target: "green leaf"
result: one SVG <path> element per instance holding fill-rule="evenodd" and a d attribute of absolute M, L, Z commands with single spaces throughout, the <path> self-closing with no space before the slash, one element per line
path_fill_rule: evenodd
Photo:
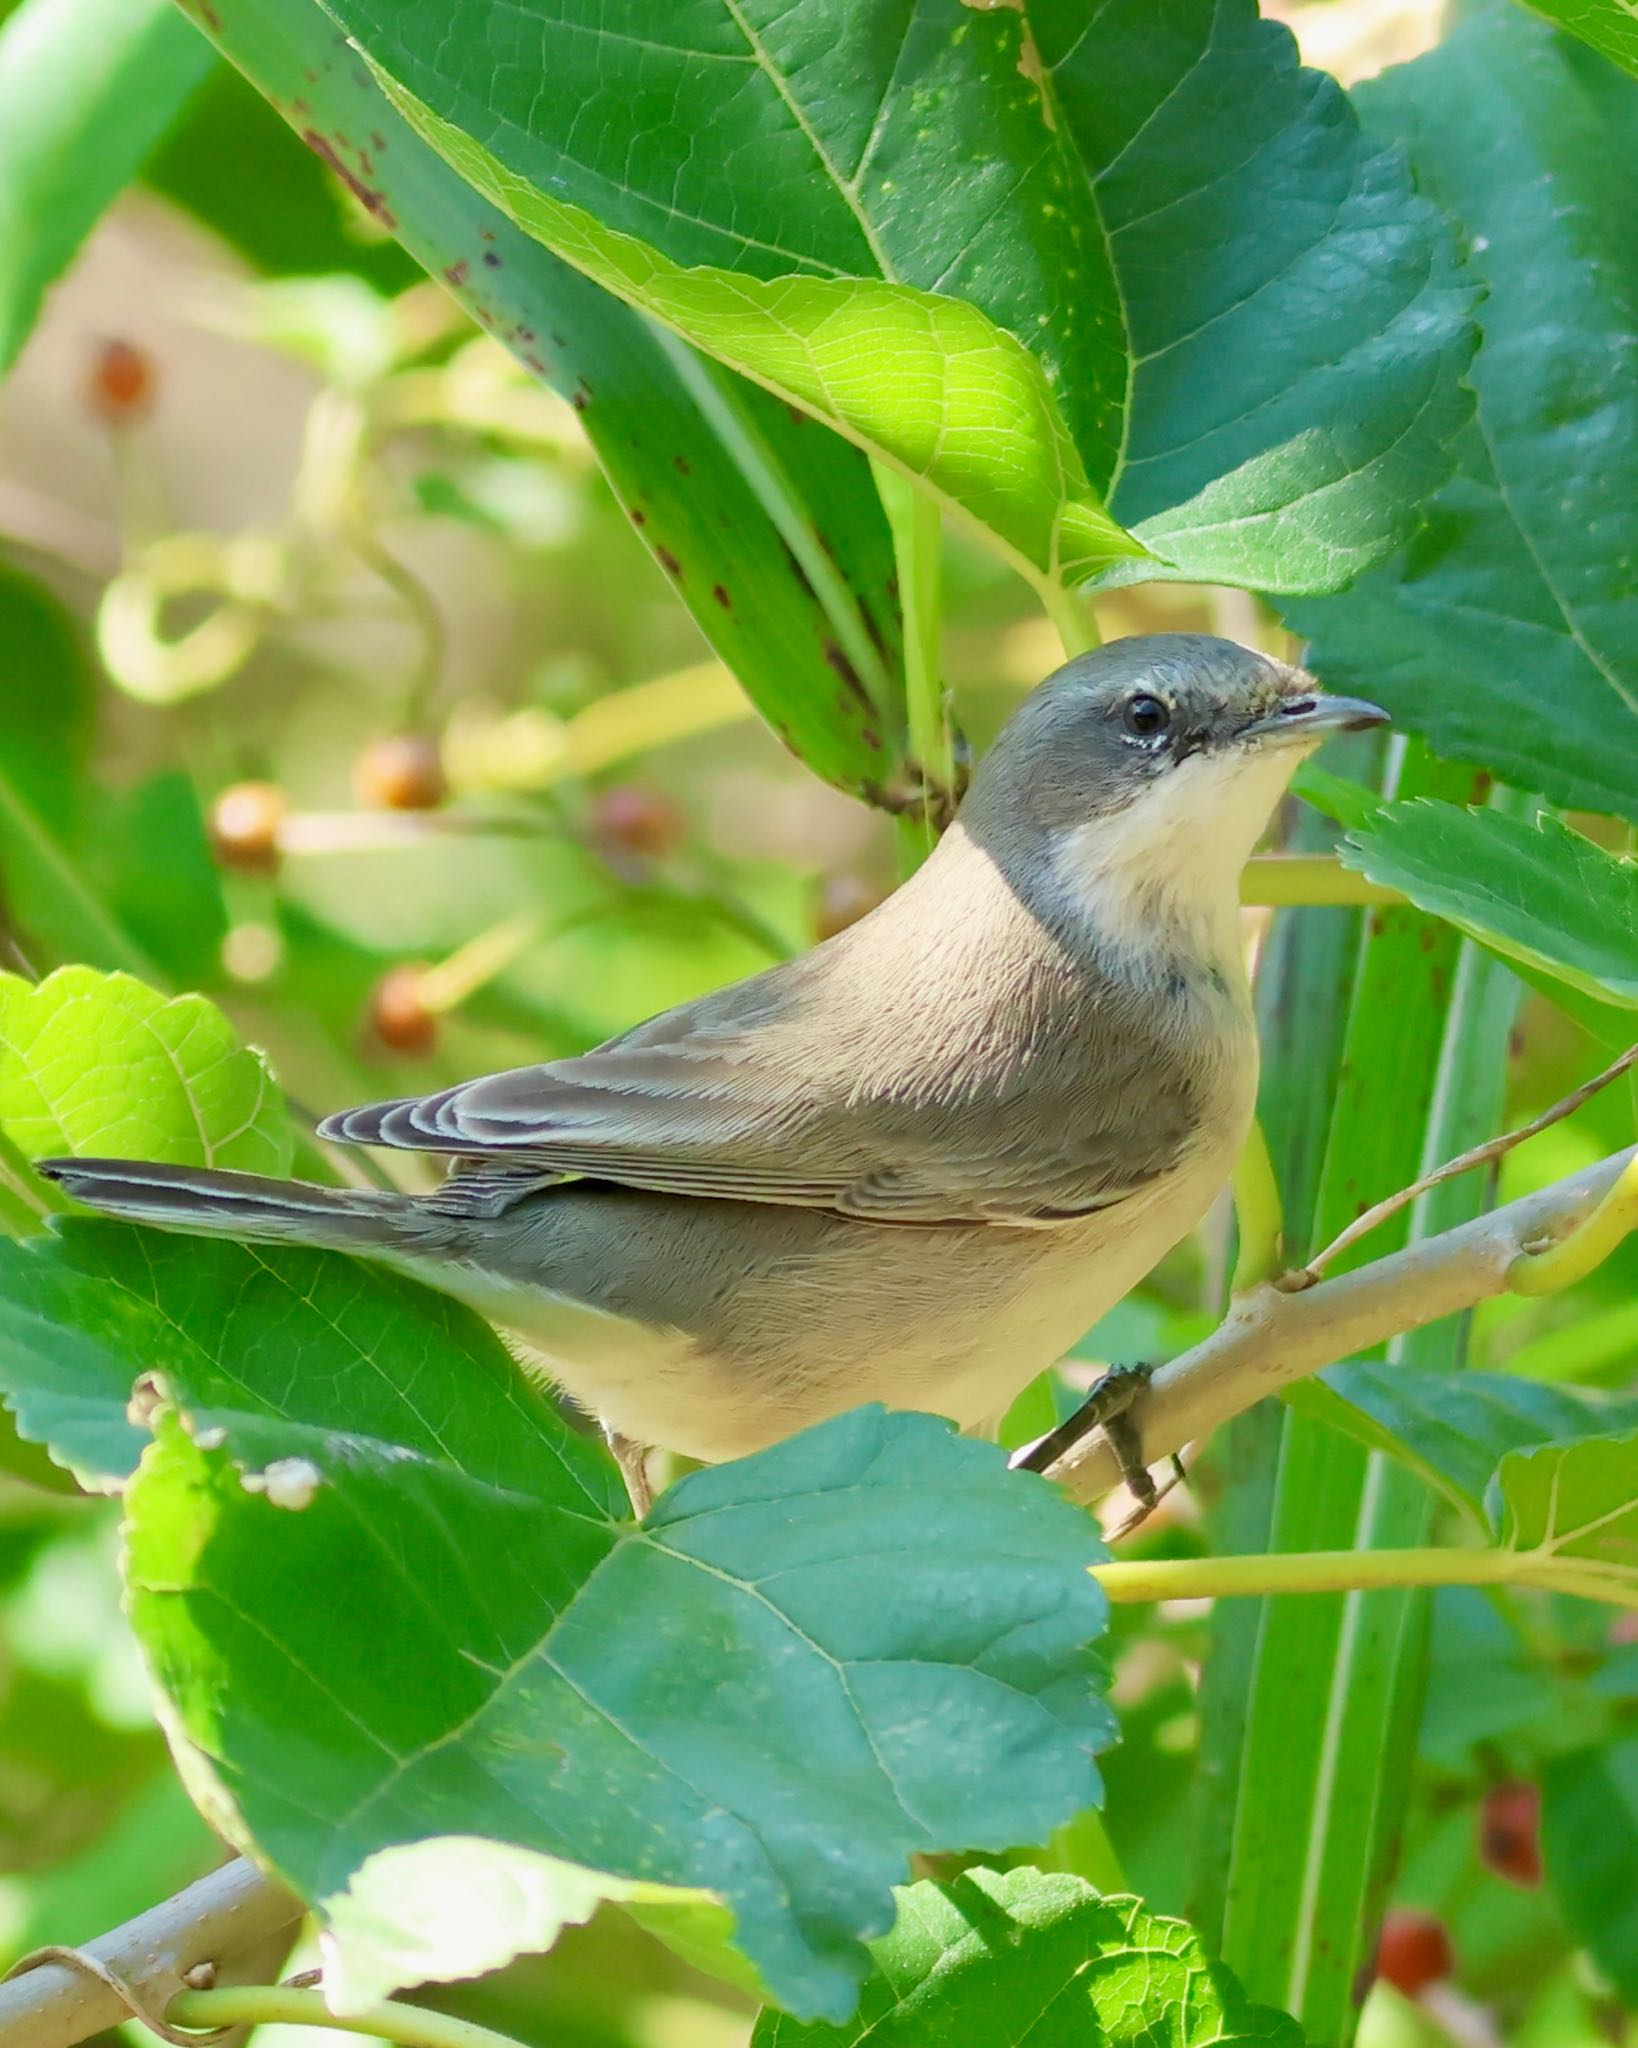
<path fill-rule="evenodd" d="M 1312 641 L 1310 663 L 1330 685 L 1363 689 L 1445 754 L 1476 761 L 1561 803 L 1638 817 L 1638 613 L 1632 605 L 1632 505 L 1638 494 L 1638 251 L 1630 232 L 1629 142 L 1638 120 L 1638 84 L 1516 9 L 1477 10 L 1438 48 L 1360 89 L 1369 123 L 1404 143 L 1423 188 L 1466 228 L 1470 266 L 1488 289 L 1479 315 L 1484 336 L 1471 373 L 1478 413 L 1458 444 L 1458 474 L 1434 499 L 1423 531 L 1406 550 L 1343 596 L 1288 609 L 1288 624 Z"/>
<path fill-rule="evenodd" d="M 1249 0 L 1188 0 L 1157 34 L 1148 8 L 1108 7 L 1091 24 L 1070 0 L 1023 10 L 893 5 L 705 6 L 683 22 L 658 6 L 620 34 L 585 0 L 550 24 L 481 0 L 448 10 L 344 0 L 333 9 L 413 122 L 477 188 L 558 253 L 706 350 L 823 418 L 963 511 L 1036 580 L 1176 574 L 1289 588 L 1332 587 L 1406 535 L 1416 500 L 1446 473 L 1442 450 L 1467 409 L 1455 380 L 1470 345 L 1448 237 L 1391 154 L 1362 138 L 1335 83 L 1298 69 L 1288 35 L 1259 23 Z M 1103 510 L 1116 489 L 1144 530 L 1135 542 Z M 1333 289 L 1338 261 L 1349 264 L 1350 292 Z M 1264 140 L 1248 162 L 1247 125 Z"/>
<path fill-rule="evenodd" d="M 753 1458 L 686 1478 L 633 1530 L 611 1462 L 565 1423 L 477 1317 L 401 1277 L 345 1259 L 70 1222 L 51 1240 L 0 1249 L 0 1365 L 24 1388 L 29 1419 L 66 1454 L 108 1452 L 136 1374 L 149 1373 L 182 1410 L 131 1486 L 129 1552 L 134 1621 L 169 1703 L 195 1793 L 336 1921 L 337 1979 L 357 2003 L 425 1968 L 428 1926 L 443 1917 L 463 1973 L 540 1941 L 593 1890 L 662 1886 L 714 1892 L 734 1913 L 737 1941 L 776 1994 L 797 2009 L 843 2014 L 910 1853 L 1038 1840 L 1098 1796 L 1092 1753 L 1112 1732 L 1089 1649 L 1106 1611 L 1086 1566 L 1103 1553 L 1088 1519 L 1049 1488 L 935 1419 L 860 1410 Z M 438 1858 L 372 1867 L 380 1852 L 457 1835 L 546 1858 L 511 1914 L 477 1926 L 461 1907 L 461 1868 L 437 1894 Z"/>
<path fill-rule="evenodd" d="M 1399 1458 L 1484 1524 L 1486 1491 L 1502 1459 L 1512 1451 L 1638 1428 L 1638 1396 L 1609 1396 L 1536 1382 L 1510 1374 L 1421 1372 L 1395 1364 L 1346 1364 L 1328 1369 L 1318 1377 L 1335 1398 L 1318 1413 L 1371 1447 Z"/>
<path fill-rule="evenodd" d="M 1549 1762 L 1542 1783 L 1542 1844 L 1547 1879 L 1570 1927 L 1627 2005 L 1638 2004 L 1638 1734 L 1622 1740 L 1565 1754 Z"/>
<path fill-rule="evenodd" d="M 1601 1000 L 1638 1008 L 1638 863 L 1615 857 L 1547 814 L 1532 820 L 1438 802 L 1414 801 L 1384 806 L 1349 834 L 1342 847 L 1343 861 L 1452 923 L 1497 953 Z"/>
<path fill-rule="evenodd" d="M 76 967 L 60 969 L 35 987 L 12 975 L 0 975 L 0 1125 L 30 1159 L 57 1153 L 100 1154 L 279 1173 L 289 1169 L 292 1136 L 281 1099 L 261 1055 L 242 1046 L 224 1016 L 202 996 L 165 998 L 129 976 Z"/>
<path fill-rule="evenodd" d="M 212 51 L 166 0 L 25 0 L 0 28 L 0 374 L 10 367 L 32 328 L 45 291 L 66 268 L 89 229 L 132 177 L 212 66 Z"/>
<path fill-rule="evenodd" d="M 1576 36 L 1630 72 L 1638 76 L 1638 20 L 1625 0 L 1528 0 L 1534 11 Z"/>
<path fill-rule="evenodd" d="M 1472 286 L 1459 269 L 1449 228 L 1415 191 L 1400 155 L 1361 131 L 1347 96 L 1327 74 L 1301 67 L 1289 32 L 1246 0 L 1186 0 L 1159 13 L 1147 0 L 1116 0 L 1091 14 L 1082 0 L 1031 0 L 1027 12 L 1058 119 L 1090 192 L 1120 288 L 1131 377 L 1123 446 L 1107 491 L 1111 509 L 1174 575 L 1274 591 L 1335 590 L 1412 534 L 1424 499 L 1450 472 L 1448 445 L 1472 407 L 1458 380 L 1472 352 Z"/>
<path fill-rule="evenodd" d="M 1084 1517 L 1046 1487 L 1007 1471 L 1001 1454 L 927 1418 L 858 1410 L 750 1459 L 694 1474 L 667 1492 L 638 1530 L 617 1520 L 613 1470 L 518 1382 L 498 1344 L 476 1328 L 458 1349 L 400 1317 L 422 1352 L 413 1405 L 382 1386 L 381 1304 L 342 1261 L 280 1259 L 260 1284 L 263 1391 L 224 1409 L 221 1364 L 207 1371 L 200 1405 L 169 1371 L 192 1430 L 165 1426 L 130 1491 L 129 1574 L 133 1621 L 187 1748 L 189 1777 L 213 1786 L 267 1859 L 328 1915 L 370 1856 L 408 1842 L 475 1836 L 637 1883 L 714 1891 L 735 1914 L 737 1943 L 792 2009 L 841 2017 L 854 2005 L 865 1937 L 883 1928 L 910 1853 L 1037 1838 L 1097 1794 L 1091 1753 L 1111 1732 L 1086 1649 L 1104 1614 L 1085 1567 L 1100 1548 Z M 360 2003 L 397 1972 L 376 1928 L 362 1957 L 349 1949 L 345 1918 L 332 1937 L 345 1999 Z M 492 1933 L 488 1965 L 539 1934 L 522 1908 Z M 526 1411 L 496 1428 L 487 1415 L 505 1395 Z M 564 1887 L 553 1881 L 540 1894 L 557 1917 Z M 242 1338 L 226 1354 L 249 1383 Z M 443 1906 L 459 1911 L 459 1864 Z M 417 1921 L 435 1908 L 418 1886 Z"/>
<path fill-rule="evenodd" d="M 197 14 L 202 26 L 413 255 L 527 366 L 573 403 L 615 491 L 683 602 L 764 717 L 819 775 L 854 793 L 889 781 L 902 726 L 900 633 L 890 533 L 863 457 L 758 389 L 709 364 L 530 239 L 457 177 L 403 121 L 314 0 L 227 0 Z"/>
<path fill-rule="evenodd" d="M 809 2024 L 764 2011 L 753 2034 L 753 2048 L 915 2048 L 1048 2048 L 1082 2042 L 1106 2048 L 1301 2048 L 1301 2032 L 1288 2016 L 1249 2003 L 1230 1972 L 1210 1962 L 1186 1923 L 1153 1915 L 1135 1898 L 1102 1895 L 1078 1877 L 1023 1868 L 1002 1873 L 978 1867 L 947 1884 L 922 1881 L 900 1892 L 894 1929 L 871 1946 L 875 1964 L 856 2017 L 845 2025 Z"/>
<path fill-rule="evenodd" d="M 1529 1569 L 1518 1576 L 1530 1582 L 1638 1608 L 1638 1433 L 1513 1452 L 1500 1463 L 1487 1496 L 1486 1507 L 1507 1550 L 1531 1554 Z"/>

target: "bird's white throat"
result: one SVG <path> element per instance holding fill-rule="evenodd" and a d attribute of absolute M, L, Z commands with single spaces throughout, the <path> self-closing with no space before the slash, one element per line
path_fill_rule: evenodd
<path fill-rule="evenodd" d="M 1239 901 L 1240 875 L 1307 748 L 1285 745 L 1195 754 L 1159 777 L 1140 797 L 1117 813 L 1067 828 L 1060 836 L 1055 858 L 1061 880 L 1111 942 L 1135 953 L 1186 950 L 1223 972 L 1240 972 L 1243 955 Z"/>

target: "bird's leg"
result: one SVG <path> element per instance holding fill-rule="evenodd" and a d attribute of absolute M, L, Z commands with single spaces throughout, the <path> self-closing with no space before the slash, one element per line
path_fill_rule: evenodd
<path fill-rule="evenodd" d="M 647 1464 L 649 1446 L 611 1430 L 605 1429 L 606 1441 L 623 1477 L 635 1516 L 639 1521 L 646 1515 L 653 1502 L 653 1491 L 648 1477 Z"/>
<path fill-rule="evenodd" d="M 1129 1412 L 1147 1390 L 1154 1369 L 1146 1363 L 1110 1366 L 1094 1385 L 1085 1401 L 1070 1417 L 1012 1459 L 1014 1467 L 1043 1473 L 1094 1430 L 1101 1429 L 1139 1512 L 1116 1534 L 1125 1534 L 1149 1514 L 1162 1496 L 1143 1460 L 1141 1432 Z M 1174 1455 L 1166 1492 L 1184 1477 L 1181 1460 Z"/>

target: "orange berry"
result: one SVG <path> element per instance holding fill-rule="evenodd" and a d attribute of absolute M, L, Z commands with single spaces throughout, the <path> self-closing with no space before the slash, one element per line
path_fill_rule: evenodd
<path fill-rule="evenodd" d="M 211 807 L 206 825 L 217 864 L 236 872 L 270 874 L 278 868 L 280 856 L 279 831 L 287 808 L 282 791 L 273 783 L 252 781 L 235 784 L 220 793 Z"/>
<path fill-rule="evenodd" d="M 1377 1973 L 1408 1998 L 1416 1998 L 1427 1987 L 1452 1975 L 1454 1957 L 1447 1928 L 1438 1917 L 1412 1908 L 1393 1908 L 1385 1915 L 1376 1958 Z"/>
<path fill-rule="evenodd" d="M 633 784 L 620 784 L 604 790 L 593 801 L 590 821 L 594 835 L 610 848 L 648 860 L 660 859 L 674 851 L 683 839 L 687 824 L 679 805 L 665 792 Z"/>
<path fill-rule="evenodd" d="M 353 771 L 354 789 L 361 803 L 380 808 L 419 810 L 435 808 L 444 801 L 447 789 L 438 742 L 432 736 L 420 733 L 403 733 L 380 737 L 370 742 L 359 755 Z"/>
<path fill-rule="evenodd" d="M 1540 1840 L 1541 1793 L 1536 1785 L 1523 1781 L 1513 1781 L 1493 1786 L 1485 1795 L 1479 1814 L 1479 1856 L 1487 1868 L 1510 1883 L 1523 1888 L 1534 1888 L 1542 1882 L 1543 1868 Z"/>
<path fill-rule="evenodd" d="M 432 1052 L 438 1039 L 438 1017 L 424 1002 L 422 993 L 426 967 L 419 963 L 403 963 L 388 970 L 376 984 L 369 999 L 368 1020 L 371 1031 L 382 1046 L 410 1057 L 424 1057 Z"/>
<path fill-rule="evenodd" d="M 812 914 L 814 935 L 821 940 L 828 939 L 856 923 L 884 899 L 884 892 L 858 873 L 844 871 L 828 875 L 821 880 Z"/>
<path fill-rule="evenodd" d="M 110 425 L 126 425 L 151 411 L 157 385 L 153 364 L 146 352 L 129 342 L 118 338 L 104 341 L 93 360 L 87 382 L 87 398 L 92 411 Z"/>

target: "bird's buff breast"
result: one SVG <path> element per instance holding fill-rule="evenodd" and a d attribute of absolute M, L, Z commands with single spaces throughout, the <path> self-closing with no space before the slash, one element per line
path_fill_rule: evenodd
<path fill-rule="evenodd" d="M 618 1433 L 710 1461 L 739 1456 L 865 1401 L 942 1413 L 967 1430 L 991 1424 L 1030 1380 L 1057 1360 L 1201 1220 L 1233 1167 L 1233 1147 L 1216 1147 L 1184 1164 L 1140 1196 L 1077 1222 L 1049 1227 L 879 1225 L 812 1211 L 646 1196 L 592 1195 L 553 1202 L 565 1271 L 562 1292 L 515 1289 L 491 1275 L 466 1275 L 459 1290 L 512 1334 L 526 1357 Z M 621 1203 L 622 1270 L 599 1276 L 590 1247 L 609 1229 L 598 1209 L 610 1200 Z M 663 1317 L 655 1289 L 674 1286 L 683 1261 L 696 1282 L 683 1314 Z"/>

